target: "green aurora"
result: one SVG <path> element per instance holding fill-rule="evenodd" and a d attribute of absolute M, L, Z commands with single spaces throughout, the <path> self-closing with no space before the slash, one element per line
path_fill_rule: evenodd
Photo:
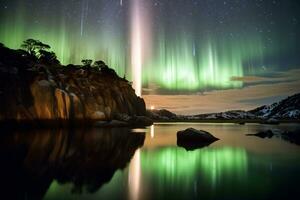
<path fill-rule="evenodd" d="M 67 20 L 61 17 L 62 13 L 55 16 L 49 21 L 49 16 L 44 16 L 37 21 L 32 19 L 32 17 L 21 1 L 18 1 L 18 7 L 15 9 L 18 14 L 11 16 L 11 12 L 1 17 L 0 42 L 11 48 L 20 48 L 20 44 L 26 39 L 31 38 L 37 39 L 50 45 L 52 50 L 55 52 L 62 64 L 80 64 L 82 59 L 87 58 L 95 60 L 103 59 L 108 65 L 113 67 L 119 75 L 125 75 L 125 69 L 126 57 L 124 53 L 126 51 L 123 44 L 124 39 L 121 34 L 121 25 L 116 22 L 112 22 L 108 20 L 102 26 L 96 27 L 92 30 L 87 30 L 85 34 L 81 35 L 82 33 L 74 32 L 74 25 Z M 112 28 L 109 24 L 115 24 Z M 63 9 L 63 3 L 60 3 L 62 7 Z"/>
<path fill-rule="evenodd" d="M 243 61 L 254 59 L 260 59 L 263 55 L 263 51 L 259 40 L 250 40 L 247 44 L 239 45 L 239 42 L 226 41 L 224 42 L 214 42 L 210 39 L 205 43 L 183 36 L 178 39 L 165 39 L 164 33 L 160 33 L 157 41 L 154 45 L 157 50 L 155 54 L 143 64 L 143 85 L 153 82 L 164 89 L 187 90 L 194 90 L 208 88 L 235 88 L 243 86 L 241 82 L 231 81 L 231 77 L 239 77 L 244 75 L 243 68 Z M 50 45 L 52 49 L 57 55 L 60 61 L 64 64 L 74 63 L 79 65 L 83 58 L 89 58 L 95 60 L 102 59 L 110 66 L 115 69 L 121 77 L 130 69 L 128 61 L 128 54 L 126 51 L 124 38 L 119 34 L 111 35 L 102 31 L 99 36 L 80 38 L 75 44 L 71 34 L 69 36 L 63 21 L 59 26 L 60 28 L 54 28 L 49 33 L 46 27 L 33 27 L 28 30 L 27 26 L 22 22 L 21 17 L 17 17 L 14 26 L 8 25 L 0 31 L 1 42 L 11 48 L 19 48 L 21 43 L 27 38 L 36 38 Z M 128 74 L 129 78 L 132 75 Z M 93 45 L 95 43 L 100 45 Z"/>
<path fill-rule="evenodd" d="M 220 89 L 239 88 L 243 87 L 243 83 L 239 81 L 231 81 L 232 77 L 241 77 L 247 75 L 258 75 L 266 68 L 274 68 L 277 64 L 265 62 L 271 57 L 283 52 L 293 44 L 293 40 L 279 40 L 281 35 L 266 31 L 260 32 L 257 27 L 264 26 L 263 22 L 257 21 L 253 22 L 250 16 L 255 15 L 257 11 L 250 10 L 239 16 L 235 13 L 232 18 L 232 23 L 226 25 L 220 20 L 214 21 L 206 16 L 207 10 L 201 7 L 196 9 L 187 4 L 178 9 L 180 3 L 166 3 L 170 8 L 166 10 L 154 10 L 153 6 L 148 9 L 149 23 L 143 25 L 145 30 L 149 30 L 149 41 L 142 41 L 146 44 L 152 43 L 143 47 L 142 77 L 143 87 L 151 89 L 152 85 L 163 91 L 203 91 L 213 89 Z M 54 5 L 51 1 L 39 2 L 35 1 L 30 4 L 20 0 L 7 2 L 8 5 L 12 3 L 10 10 L 1 8 L 0 31 L 0 42 L 11 48 L 18 48 L 25 39 L 32 38 L 40 40 L 50 45 L 62 63 L 67 64 L 71 63 L 78 64 L 84 59 L 102 60 L 115 69 L 118 74 L 132 80 L 132 74 L 130 60 L 130 33 L 129 29 L 130 17 L 130 5 L 116 1 L 109 2 L 103 1 L 82 0 L 72 4 L 68 1 L 56 1 Z M 183 15 L 189 9 L 193 15 L 189 16 Z M 248 23 L 246 28 L 242 28 L 246 22 Z"/>

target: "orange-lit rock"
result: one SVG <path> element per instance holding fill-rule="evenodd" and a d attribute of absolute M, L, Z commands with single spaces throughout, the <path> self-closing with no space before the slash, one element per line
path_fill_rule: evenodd
<path fill-rule="evenodd" d="M 43 64 L 29 57 L 22 51 L 17 51 L 2 47 L 0 53 L 5 56 L 0 58 L 1 71 L 0 72 L 0 105 L 1 103 L 0 116 L 0 120 L 12 120 L 16 121 L 29 120 L 33 121 L 38 120 L 46 120 L 69 121 L 73 120 L 90 121 L 105 121 L 114 119 L 117 114 L 124 114 L 130 116 L 145 116 L 146 113 L 144 100 L 136 95 L 134 90 L 129 82 L 125 79 L 119 77 L 112 69 L 106 68 L 103 70 L 87 67 L 71 65 L 72 66 L 64 66 L 57 64 L 53 65 Z M 16 70 L 8 70 L 13 67 Z"/>

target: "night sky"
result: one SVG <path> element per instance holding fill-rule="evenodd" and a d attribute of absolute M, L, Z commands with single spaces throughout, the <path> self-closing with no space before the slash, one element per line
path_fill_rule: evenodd
<path fill-rule="evenodd" d="M 135 87 L 143 87 L 143 94 L 148 106 L 152 105 L 159 108 L 166 108 L 179 113 L 191 113 L 208 112 L 225 109 L 249 109 L 258 105 L 272 102 L 299 91 L 300 63 L 300 27 L 300 1 L 294 0 L 116 0 L 0 0 L 0 41 L 10 48 L 19 48 L 22 41 L 28 38 L 38 39 L 50 45 L 63 64 L 74 63 L 78 64 L 84 58 L 89 58 L 95 60 L 104 60 L 107 64 L 115 69 L 120 76 L 125 76 L 136 83 Z"/>

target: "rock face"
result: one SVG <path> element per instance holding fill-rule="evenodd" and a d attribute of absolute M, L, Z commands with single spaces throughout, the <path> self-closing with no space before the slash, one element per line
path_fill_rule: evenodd
<path fill-rule="evenodd" d="M 218 140 L 220 140 L 209 133 L 205 131 L 201 130 L 197 130 L 193 128 L 189 128 L 187 129 L 182 131 L 178 131 L 177 134 L 177 145 L 183 147 L 188 150 L 192 150 L 197 148 L 201 148 L 207 146 L 216 141 Z"/>
<path fill-rule="evenodd" d="M 162 110 L 148 110 L 147 112 L 147 116 L 152 119 L 157 120 L 175 120 L 180 118 L 176 115 L 176 114 L 169 111 L 165 109 L 160 109 Z"/>
<path fill-rule="evenodd" d="M 114 119 L 116 114 L 124 114 L 130 116 L 145 116 L 146 112 L 144 100 L 135 95 L 135 92 L 130 83 L 125 79 L 121 78 L 111 69 L 100 70 L 92 67 L 72 66 L 51 65 L 35 62 L 26 52 L 19 50 L 13 50 L 0 46 L 0 121 L 6 120 L 21 121 L 47 120 L 68 121 L 102 121 Z"/>

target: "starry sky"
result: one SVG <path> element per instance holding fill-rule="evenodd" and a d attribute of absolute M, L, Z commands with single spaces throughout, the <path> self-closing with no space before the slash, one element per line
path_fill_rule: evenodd
<path fill-rule="evenodd" d="M 148 107 L 166 108 L 178 113 L 197 113 L 212 112 L 231 109 L 250 109 L 260 105 L 273 102 L 299 91 L 300 63 L 300 26 L 300 3 L 296 0 L 63 0 L 0 0 L 0 42 L 11 48 L 19 48 L 22 41 L 28 38 L 38 39 L 50 45 L 63 64 L 74 63 L 79 64 L 83 58 L 89 58 L 95 60 L 103 60 L 110 66 L 115 69 L 120 76 L 125 76 L 129 79 L 136 80 L 134 62 L 141 67 L 139 78 L 142 86 L 142 95 L 145 99 Z"/>

